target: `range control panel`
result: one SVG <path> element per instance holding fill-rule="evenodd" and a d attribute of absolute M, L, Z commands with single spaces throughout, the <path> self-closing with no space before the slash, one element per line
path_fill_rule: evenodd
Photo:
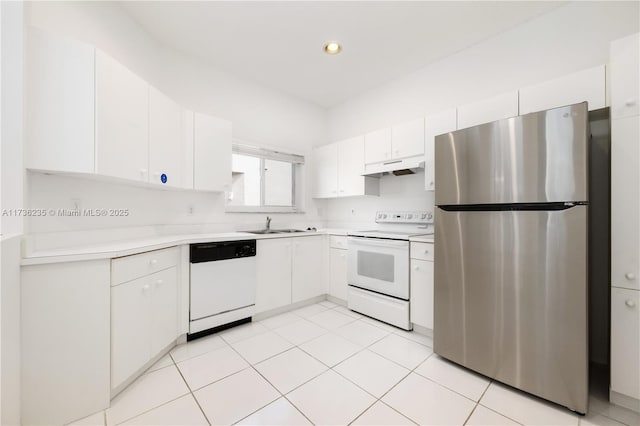
<path fill-rule="evenodd" d="M 426 224 L 433 223 L 433 213 L 429 211 L 398 212 L 382 211 L 378 211 L 376 214 L 376 223 L 395 223 L 418 224 Z"/>

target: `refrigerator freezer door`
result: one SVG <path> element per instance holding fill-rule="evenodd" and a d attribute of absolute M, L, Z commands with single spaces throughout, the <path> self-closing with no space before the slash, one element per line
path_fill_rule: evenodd
<path fill-rule="evenodd" d="M 587 305 L 587 206 L 581 205 L 558 211 L 447 211 L 436 208 L 434 336 L 434 351 L 445 358 L 500 381 L 583 413 L 587 411 L 588 390 Z"/>
<path fill-rule="evenodd" d="M 588 112 L 586 103 L 573 105 L 506 119 L 440 135 L 435 137 L 435 170 L 437 186 L 435 196 L 435 205 L 520 203 L 588 201 Z"/>

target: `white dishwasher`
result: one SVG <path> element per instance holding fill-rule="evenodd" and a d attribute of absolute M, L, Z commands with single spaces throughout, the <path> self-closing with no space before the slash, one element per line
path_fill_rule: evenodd
<path fill-rule="evenodd" d="M 231 326 L 250 321 L 255 309 L 256 281 L 256 240 L 232 241 L 190 244 L 190 319 L 188 341 Z"/>

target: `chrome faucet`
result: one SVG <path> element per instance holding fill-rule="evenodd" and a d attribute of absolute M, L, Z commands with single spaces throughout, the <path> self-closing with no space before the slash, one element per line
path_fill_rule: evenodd
<path fill-rule="evenodd" d="M 266 228 L 264 229 L 269 230 L 270 230 L 270 225 L 272 218 L 271 218 L 268 216 L 267 215 L 266 222 Z"/>

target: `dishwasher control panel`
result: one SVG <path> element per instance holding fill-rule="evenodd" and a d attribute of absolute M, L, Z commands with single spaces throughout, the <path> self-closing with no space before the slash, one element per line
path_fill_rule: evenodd
<path fill-rule="evenodd" d="M 208 262 L 256 256 L 256 240 L 241 240 L 237 241 L 230 241 L 190 244 L 190 263 L 197 263 Z"/>

